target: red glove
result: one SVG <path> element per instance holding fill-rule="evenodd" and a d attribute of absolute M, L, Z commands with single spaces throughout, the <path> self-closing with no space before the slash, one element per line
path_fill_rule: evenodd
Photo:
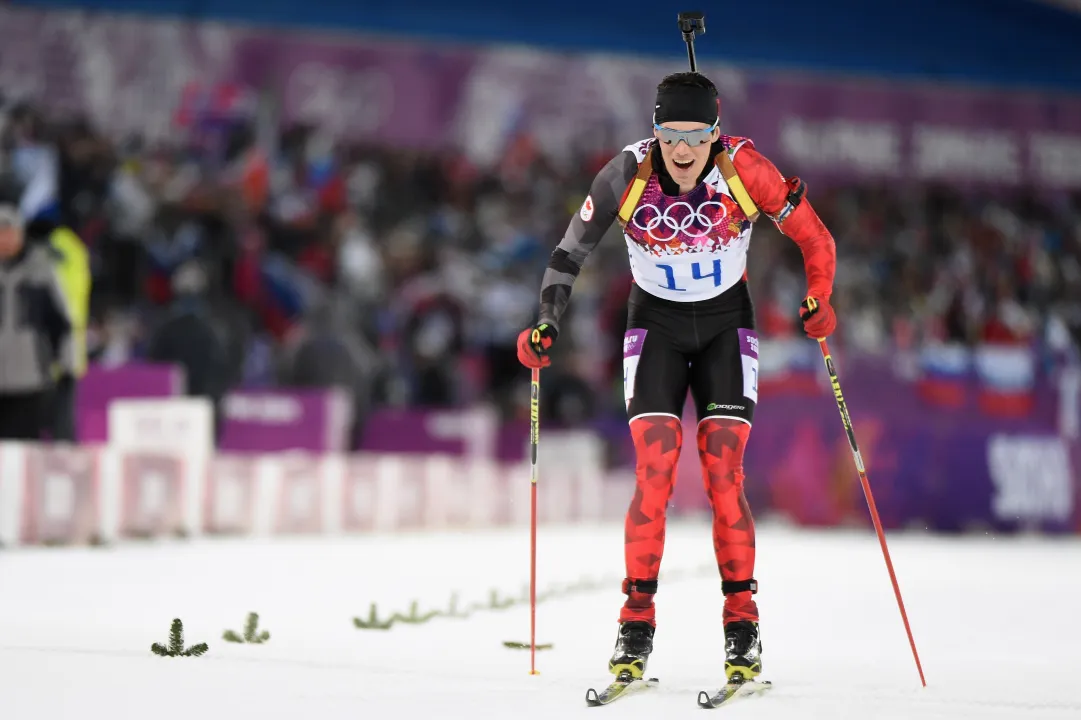
<path fill-rule="evenodd" d="M 517 346 L 518 359 L 522 364 L 531 369 L 548 367 L 552 363 L 548 353 L 557 335 L 555 328 L 545 322 L 534 327 L 523 330 L 518 337 Z"/>
<path fill-rule="evenodd" d="M 804 329 L 808 337 L 816 340 L 828 337 L 835 331 L 837 322 L 835 313 L 828 300 L 809 297 L 800 305 L 800 317 L 803 322 Z"/>

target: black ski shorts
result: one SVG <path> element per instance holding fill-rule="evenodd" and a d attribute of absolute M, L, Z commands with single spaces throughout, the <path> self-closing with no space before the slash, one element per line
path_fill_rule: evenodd
<path fill-rule="evenodd" d="M 699 422 L 706 417 L 732 417 L 751 423 L 757 399 L 758 339 L 754 327 L 754 310 L 746 283 L 742 282 L 716 298 L 698 302 L 677 302 L 654 297 L 633 284 L 629 300 L 628 321 L 623 350 L 624 390 L 629 419 L 648 414 L 664 414 L 681 418 L 688 391 L 692 393 Z"/>

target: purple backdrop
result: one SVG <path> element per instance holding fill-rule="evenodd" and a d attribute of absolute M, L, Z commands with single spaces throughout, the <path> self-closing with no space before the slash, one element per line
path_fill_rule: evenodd
<path fill-rule="evenodd" d="M 232 452 L 266 452 L 298 449 L 319 452 L 340 452 L 349 450 L 353 442 L 350 436 L 352 415 L 351 400 L 339 391 L 303 390 L 281 390 L 249 391 L 240 390 L 228 393 L 222 408 L 222 424 L 219 447 Z M 78 437 L 81 442 L 105 442 L 108 438 L 108 406 L 113 399 L 165 397 L 184 394 L 183 370 L 175 366 L 143 363 L 130 363 L 120 367 L 107 369 L 92 365 L 77 387 L 77 411 Z"/>
<path fill-rule="evenodd" d="M 578 146 L 583 128 L 617 148 L 648 135 L 648 113 L 656 81 L 675 67 L 667 62 L 626 57 L 548 54 L 521 48 L 464 49 L 391 42 L 341 35 L 275 32 L 212 24 L 193 25 L 68 11 L 52 12 L 4 8 L 0 12 L 0 86 L 13 96 L 28 95 L 63 110 L 87 112 L 97 123 L 116 132 L 139 131 L 151 138 L 169 138 L 178 132 L 172 124 L 183 89 L 190 83 L 231 83 L 271 102 L 285 120 L 308 120 L 337 135 L 416 146 L 456 144 L 479 162 L 495 160 L 516 132 L 528 129 L 541 147 L 558 155 Z M 1001 186 L 1081 187 L 1081 97 L 954 87 L 862 81 L 751 71 L 711 63 L 702 68 L 720 87 L 725 131 L 751 137 L 784 171 L 818 179 L 839 177 L 928 178 L 984 182 Z"/>

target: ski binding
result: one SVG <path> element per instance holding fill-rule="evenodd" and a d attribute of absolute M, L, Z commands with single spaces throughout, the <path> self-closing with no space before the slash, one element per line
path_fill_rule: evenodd
<path fill-rule="evenodd" d="M 587 689 L 586 702 L 590 707 L 594 707 L 608 704 L 622 697 L 640 692 L 656 686 L 660 681 L 656 678 L 635 678 L 625 671 L 620 674 L 615 681 L 599 692 L 592 688 Z"/>
<path fill-rule="evenodd" d="M 772 688 L 772 683 L 768 681 L 746 680 L 739 674 L 735 674 L 728 683 L 713 695 L 705 691 L 700 692 L 698 698 L 698 706 L 705 709 L 712 709 L 735 702 L 740 699 L 762 694 Z"/>

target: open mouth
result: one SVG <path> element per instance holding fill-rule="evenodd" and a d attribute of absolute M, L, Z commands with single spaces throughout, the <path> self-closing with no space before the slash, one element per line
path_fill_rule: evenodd
<path fill-rule="evenodd" d="M 689 170 L 694 163 L 693 157 L 691 160 L 684 161 L 682 162 L 678 160 L 672 159 L 677 168 L 684 170 Z"/>

